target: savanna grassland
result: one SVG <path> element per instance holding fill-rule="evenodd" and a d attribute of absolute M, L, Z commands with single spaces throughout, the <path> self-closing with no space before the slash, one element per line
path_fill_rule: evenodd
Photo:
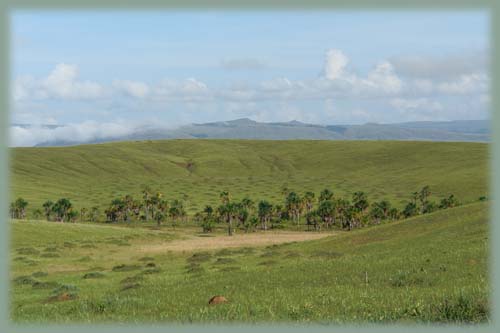
<path fill-rule="evenodd" d="M 281 190 L 284 185 L 300 193 L 330 188 L 335 195 L 348 197 L 358 190 L 366 192 L 370 200 L 387 199 L 400 209 L 410 200 L 411 193 L 428 184 L 435 200 L 453 193 L 461 202 L 460 206 L 413 217 L 347 231 L 339 229 L 308 231 L 305 225 L 286 227 L 282 230 L 259 230 L 247 234 L 238 229 L 234 236 L 226 236 L 224 226 L 219 226 L 207 235 L 192 222 L 174 228 L 167 223 L 158 228 L 151 223 L 61 223 L 30 219 L 11 221 L 11 318 L 16 322 L 139 322 L 307 322 L 330 323 L 388 322 L 409 323 L 422 322 L 483 323 L 489 320 L 490 283 L 488 278 L 489 210 L 491 202 L 478 202 L 479 197 L 488 195 L 488 144 L 475 143 L 200 140 L 173 140 L 146 142 L 128 142 L 53 148 L 17 148 L 12 150 L 11 189 L 13 198 L 21 196 L 29 202 L 29 208 L 40 208 L 44 200 L 68 197 L 78 207 L 98 206 L 104 209 L 113 198 L 127 194 L 138 196 L 145 185 L 163 192 L 169 199 L 184 197 L 189 216 L 209 204 L 217 205 L 220 191 L 229 191 L 236 198 L 248 197 L 279 203 L 283 201 Z M 229 303 L 210 306 L 207 301 L 214 295 L 224 295 Z"/>
<path fill-rule="evenodd" d="M 409 194 L 427 184 L 431 187 L 434 197 L 442 197 L 452 192 L 463 202 L 475 201 L 480 196 L 486 195 L 489 178 L 488 168 L 489 152 L 488 144 L 476 143 L 407 142 L 387 141 L 312 141 L 216 140 L 167 140 L 143 142 L 123 142 L 69 147 L 31 148 L 17 148 L 12 150 L 11 175 L 11 188 L 12 198 L 22 197 L 30 203 L 30 208 L 36 207 L 40 208 L 45 200 L 68 197 L 77 208 L 97 206 L 104 210 L 113 198 L 129 194 L 139 198 L 142 187 L 149 185 L 152 190 L 161 191 L 168 199 L 181 198 L 186 195 L 185 205 L 188 212 L 193 213 L 202 209 L 206 205 L 218 204 L 220 191 L 229 191 L 236 200 L 248 196 L 256 200 L 264 199 L 274 203 L 283 201 L 281 190 L 284 185 L 300 193 L 308 191 L 318 193 L 325 188 L 329 188 L 338 196 L 349 196 L 356 191 L 365 191 L 371 200 L 389 199 L 395 206 L 401 207 L 409 200 Z"/>

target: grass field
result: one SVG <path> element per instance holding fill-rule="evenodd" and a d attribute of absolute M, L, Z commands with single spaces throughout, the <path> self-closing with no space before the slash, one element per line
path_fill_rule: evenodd
<path fill-rule="evenodd" d="M 41 206 L 46 199 L 70 198 L 77 208 L 98 206 L 104 209 L 113 198 L 127 194 L 139 197 L 144 184 L 165 193 L 168 199 L 187 197 L 187 208 L 191 214 L 210 204 L 218 204 L 220 191 L 228 190 L 236 200 L 248 195 L 254 200 L 267 199 L 274 203 L 284 203 L 281 191 L 283 184 L 300 193 L 331 188 L 337 196 L 348 196 L 359 190 L 367 192 L 370 202 L 387 198 L 400 209 L 410 198 L 410 194 L 425 185 L 430 185 L 433 201 L 453 193 L 464 205 L 403 220 L 347 231 L 307 232 L 305 226 L 243 234 L 239 229 L 234 237 L 226 236 L 224 224 L 207 236 L 191 222 L 175 229 L 168 224 L 156 229 L 153 222 L 132 224 L 68 223 L 18 220 L 11 221 L 11 317 L 16 322 L 117 323 L 182 322 L 306 322 L 329 323 L 390 322 L 408 323 L 423 322 L 483 323 L 489 320 L 490 283 L 488 279 L 489 209 L 491 202 L 478 202 L 479 196 L 488 196 L 489 158 L 488 145 L 479 143 L 311 141 L 189 140 L 126 142 L 51 148 L 12 148 L 10 196 L 14 199 L 20 196 L 29 201 L 28 212 Z M 230 301 L 226 304 L 208 306 L 208 300 L 215 295 L 223 295 Z"/>
<path fill-rule="evenodd" d="M 147 142 L 126 142 L 68 147 L 36 148 L 16 148 L 11 150 L 11 191 L 13 200 L 19 196 L 29 201 L 28 213 L 35 208 L 39 208 L 46 199 L 56 200 L 61 197 L 69 197 L 77 208 L 98 206 L 103 210 L 113 198 L 127 194 L 139 197 L 141 189 L 146 185 L 165 194 L 168 199 L 187 197 L 187 210 L 191 214 L 202 209 L 205 205 L 218 203 L 220 191 L 229 190 L 236 200 L 248 195 L 255 200 L 266 199 L 274 203 L 283 201 L 281 190 L 284 184 L 300 193 L 311 191 L 316 193 L 329 186 L 336 195 L 349 196 L 357 190 L 367 192 L 371 201 L 388 199 L 400 209 L 409 198 L 410 194 L 425 185 L 430 185 L 434 199 L 453 193 L 463 202 L 476 201 L 479 196 L 487 195 L 489 175 L 488 169 L 489 153 L 487 144 L 475 143 L 403 142 L 379 141 L 290 141 L 214 140 L 168 140 Z"/>
<path fill-rule="evenodd" d="M 394 223 L 348 232 L 336 232 L 316 240 L 251 247 L 205 249 L 195 241 L 204 239 L 192 230 L 153 230 L 111 226 L 13 221 L 11 317 L 17 322 L 153 322 L 172 321 L 185 323 L 202 321 L 273 322 L 484 322 L 488 320 L 488 203 L 475 203 Z M 166 245 L 187 240 L 189 234 L 194 249 L 184 248 L 175 251 L 148 251 L 147 245 Z M 206 305 L 212 295 L 224 295 L 230 303 L 214 306 Z M 76 299 L 63 301 L 54 297 L 65 292 Z M 214 242 L 227 236 L 218 234 L 213 237 Z"/>

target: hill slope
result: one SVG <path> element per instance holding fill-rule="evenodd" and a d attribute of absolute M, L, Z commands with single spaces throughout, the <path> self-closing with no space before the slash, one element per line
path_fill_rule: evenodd
<path fill-rule="evenodd" d="M 489 178 L 488 163 L 488 144 L 471 143 L 336 141 L 188 140 L 167 140 L 143 142 L 125 142 L 67 147 L 35 148 L 12 148 L 11 173 L 11 192 L 13 198 L 21 196 L 30 202 L 29 209 L 40 207 L 45 200 L 67 197 L 73 200 L 77 207 L 105 206 L 115 197 L 129 193 L 138 197 L 143 186 L 148 185 L 165 193 L 167 198 L 181 198 L 184 194 L 190 213 L 200 209 L 205 205 L 218 203 L 220 190 L 229 190 L 236 199 L 248 195 L 255 200 L 267 199 L 273 202 L 282 202 L 281 188 L 285 185 L 298 192 L 313 191 L 317 193 L 328 186 L 338 195 L 351 196 L 354 191 L 361 190 L 367 192 L 371 200 L 388 199 L 400 207 L 408 199 L 410 194 L 425 185 L 430 185 L 434 199 L 453 193 L 463 202 L 474 201 L 480 196 L 487 195 Z"/>
<path fill-rule="evenodd" d="M 13 223 L 13 252 L 26 251 L 25 246 L 32 246 L 29 256 L 12 261 L 12 277 L 29 276 L 35 271 L 46 270 L 49 276 L 35 277 L 38 281 L 63 283 L 79 295 L 76 300 L 63 302 L 46 302 L 54 287 L 36 288 L 28 284 L 14 284 L 12 291 L 12 319 L 17 322 L 172 322 L 228 321 L 247 322 L 263 321 L 298 322 L 404 322 L 486 322 L 489 316 L 488 301 L 489 290 L 488 273 L 488 203 L 475 203 L 380 226 L 346 232 L 319 240 L 253 249 L 244 248 L 192 254 L 179 252 L 150 254 L 139 251 L 140 245 L 145 243 L 170 242 L 162 236 L 165 231 L 140 231 L 132 238 L 130 228 L 59 224 L 18 221 Z M 231 303 L 214 307 L 206 306 L 211 296 L 221 294 L 228 298 Z M 144 274 L 144 255 L 160 270 L 154 274 Z M 101 274 L 99 279 L 81 279 L 84 274 L 97 271 Z M 131 271 L 120 271 L 115 268 L 122 263 L 136 267 Z M 135 277 L 138 283 L 125 290 L 124 283 Z M 45 256 L 48 249 L 57 256 Z M 47 233 L 65 236 L 47 237 Z M 123 241 L 129 246 L 119 246 Z"/>

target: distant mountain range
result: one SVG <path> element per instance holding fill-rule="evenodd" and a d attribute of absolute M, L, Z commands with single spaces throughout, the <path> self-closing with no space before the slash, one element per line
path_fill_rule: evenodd
<path fill-rule="evenodd" d="M 255 139 L 278 140 L 308 139 L 313 140 L 405 140 L 428 141 L 456 141 L 487 142 L 492 140 L 488 120 L 463 120 L 440 122 L 429 121 L 386 124 L 370 123 L 359 125 L 318 125 L 303 123 L 298 121 L 269 123 L 259 122 L 246 118 L 229 121 L 223 121 L 199 124 L 186 125 L 175 129 L 145 128 L 139 128 L 131 134 L 125 136 L 102 140 L 98 139 L 88 143 L 96 143 L 112 141 L 173 139 Z M 37 146 L 55 146 L 79 144 L 84 142 L 55 141 L 42 143 Z M 58 125 L 49 125 L 56 129 Z M 30 125 L 16 125 L 25 127 Z"/>

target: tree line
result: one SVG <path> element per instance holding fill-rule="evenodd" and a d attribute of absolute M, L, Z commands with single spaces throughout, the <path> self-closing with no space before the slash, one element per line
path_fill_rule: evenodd
<path fill-rule="evenodd" d="M 192 218 L 205 232 L 212 232 L 217 225 L 225 225 L 230 236 L 237 230 L 249 232 L 259 229 L 265 230 L 282 227 L 286 223 L 297 226 L 306 224 L 308 229 L 318 230 L 335 228 L 350 230 L 368 225 L 397 220 L 457 206 L 460 204 L 456 197 L 452 194 L 438 202 L 432 201 L 430 187 L 426 186 L 410 195 L 410 199 L 401 211 L 386 200 L 369 202 L 367 194 L 361 191 L 354 192 L 350 198 L 337 197 L 330 189 L 325 189 L 318 194 L 308 191 L 302 195 L 289 189 L 285 186 L 282 190 L 283 199 L 282 203 L 274 204 L 266 200 L 255 201 L 248 197 L 235 201 L 227 190 L 219 193 L 219 206 L 206 205 L 204 209 L 196 213 Z M 159 226 L 169 221 L 174 228 L 180 223 L 186 223 L 188 219 L 184 200 L 166 200 L 160 191 L 152 191 L 150 187 L 145 187 L 141 192 L 141 197 L 135 200 L 131 194 L 113 199 L 104 213 L 107 222 L 112 223 L 120 222 L 124 223 L 154 221 Z M 98 207 L 76 209 L 68 198 L 62 198 L 54 202 L 49 199 L 42 205 L 42 209 L 34 209 L 33 216 L 39 219 L 43 214 L 47 221 L 67 222 L 86 221 L 95 222 L 99 220 L 100 212 Z M 10 205 L 10 217 L 17 219 L 25 219 L 28 202 L 22 198 L 19 198 Z M 481 202 L 487 197 L 480 197 Z"/>

